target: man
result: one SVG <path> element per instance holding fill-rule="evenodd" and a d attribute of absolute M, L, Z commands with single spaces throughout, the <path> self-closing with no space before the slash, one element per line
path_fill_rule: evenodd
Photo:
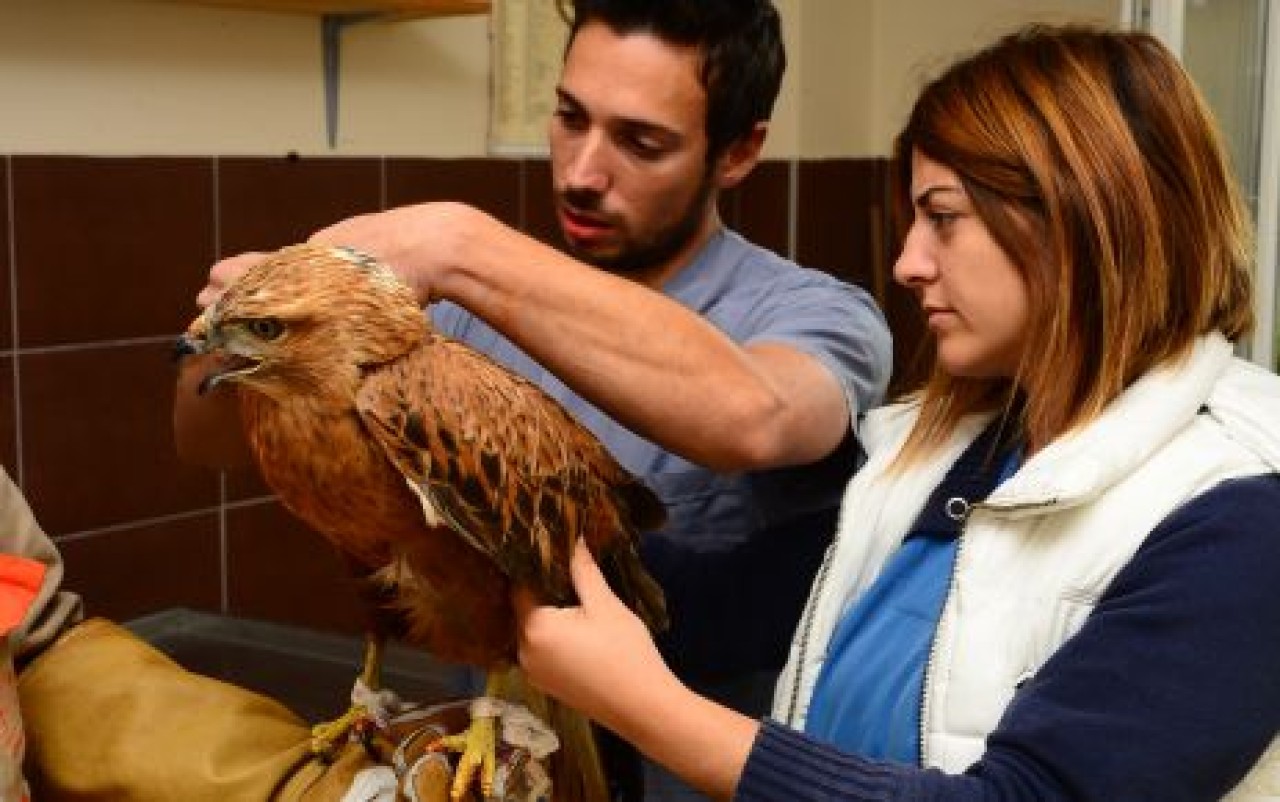
<path fill-rule="evenodd" d="M 618 459 L 659 493 L 668 507 L 670 523 L 645 539 L 642 556 L 667 593 L 673 625 L 661 644 L 673 667 L 698 690 L 751 715 L 763 715 L 814 570 L 832 533 L 841 490 L 857 463 L 852 421 L 880 399 L 888 380 L 891 342 L 882 316 L 866 293 L 815 271 L 804 270 L 725 229 L 716 210 L 719 193 L 743 181 L 760 157 L 785 62 L 778 15 L 769 0 L 577 0 L 549 138 L 556 210 L 568 255 L 546 246 L 465 205 L 443 203 L 408 207 L 347 220 L 316 234 L 312 240 L 352 246 L 380 256 L 416 289 L 440 331 L 471 344 L 539 384 L 602 438 Z M 199 302 L 207 304 L 258 255 L 245 255 L 216 265 Z M 650 799 L 665 779 L 653 774 Z"/>

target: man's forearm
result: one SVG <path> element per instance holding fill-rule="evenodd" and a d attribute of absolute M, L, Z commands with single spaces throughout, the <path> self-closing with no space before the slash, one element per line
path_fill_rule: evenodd
<path fill-rule="evenodd" d="M 640 284 L 582 264 L 545 245 L 497 223 L 478 222 L 479 229 L 461 240 L 445 268 L 436 277 L 432 291 L 479 315 L 582 396 L 634 431 L 693 461 L 726 471 L 810 462 L 830 452 L 847 432 L 850 413 L 838 382 L 816 359 L 784 345 L 743 348 L 706 320 L 671 299 Z"/>

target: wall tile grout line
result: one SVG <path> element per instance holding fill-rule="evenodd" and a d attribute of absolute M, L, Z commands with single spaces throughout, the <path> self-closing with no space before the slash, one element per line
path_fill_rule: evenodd
<path fill-rule="evenodd" d="M 214 513 L 225 515 L 225 510 L 234 509 L 247 509 L 275 502 L 275 496 L 263 496 L 250 499 L 242 500 L 228 504 L 219 504 L 166 515 L 135 519 L 116 524 L 68 533 L 53 535 L 53 539 L 59 543 L 78 541 L 107 534 L 138 528 L 182 521 Z"/>
<path fill-rule="evenodd" d="M 173 343 L 178 336 L 177 332 L 167 335 L 152 335 L 140 337 L 115 339 L 32 347 L 28 348 L 18 348 L 13 351 L 14 355 L 40 355 L 70 352 L 80 352 L 104 349 L 142 345 L 166 344 Z"/>
<path fill-rule="evenodd" d="M 148 526 L 175 522 L 189 519 L 216 512 L 217 507 L 207 507 L 168 515 L 130 520 L 126 522 L 69 533 L 51 535 L 57 543 L 73 542 L 122 531 Z"/>
<path fill-rule="evenodd" d="M 212 204 L 212 219 L 213 255 L 215 260 L 221 257 L 221 210 L 219 202 L 220 196 L 220 174 L 221 162 L 220 157 L 214 155 L 211 159 L 212 178 L 211 182 Z"/>
<path fill-rule="evenodd" d="M 522 158 L 518 160 L 517 177 L 517 226 L 520 231 L 528 233 L 528 212 L 527 208 L 528 196 L 527 188 L 528 182 L 528 159 Z"/>
<path fill-rule="evenodd" d="M 795 261 L 797 257 L 798 245 L 798 219 L 800 184 L 800 160 L 794 157 L 788 160 L 787 220 L 787 258 Z"/>
<path fill-rule="evenodd" d="M 228 517 L 228 484 L 226 471 L 219 471 L 218 535 L 220 611 L 224 614 L 231 615 L 230 596 Z"/>
<path fill-rule="evenodd" d="M 217 516 L 218 536 L 219 598 L 220 611 L 225 614 L 230 614 L 229 547 L 227 506 L 228 492 L 226 471 L 218 471 L 218 495 Z M 221 182 L 220 183 L 222 160 L 215 154 L 211 159 L 211 171 L 213 257 L 216 261 L 223 256 L 222 249 Z"/>
<path fill-rule="evenodd" d="M 19 364 L 20 347 L 18 313 L 18 286 L 15 187 L 16 177 L 13 168 L 13 160 L 11 154 L 4 157 L 4 168 L 7 176 L 5 202 L 7 210 L 8 246 L 8 277 L 10 284 L 10 318 L 12 358 L 13 428 L 14 433 L 15 473 L 13 479 L 19 488 L 24 487 L 25 463 L 23 453 L 23 442 L 21 398 L 21 378 Z"/>
<path fill-rule="evenodd" d="M 389 198 L 388 159 L 385 155 L 380 157 L 378 161 L 379 167 L 379 208 L 387 211 Z"/>
<path fill-rule="evenodd" d="M 266 495 L 226 502 L 224 506 L 230 511 L 249 509 L 277 502 L 277 497 L 274 495 Z"/>

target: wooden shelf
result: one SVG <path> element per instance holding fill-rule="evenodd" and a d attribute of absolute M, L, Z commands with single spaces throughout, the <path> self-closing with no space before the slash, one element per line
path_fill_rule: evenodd
<path fill-rule="evenodd" d="M 162 0 L 166 2 L 177 2 L 208 6 L 321 16 L 338 15 L 359 15 L 368 14 L 400 19 L 487 14 L 491 11 L 491 0 Z"/>

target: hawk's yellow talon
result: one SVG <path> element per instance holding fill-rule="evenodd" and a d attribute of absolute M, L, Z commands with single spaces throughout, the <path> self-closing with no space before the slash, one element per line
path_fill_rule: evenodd
<path fill-rule="evenodd" d="M 475 717 L 465 732 L 440 738 L 429 747 L 431 751 L 451 751 L 460 753 L 451 793 L 451 799 L 458 802 L 466 797 L 468 788 L 479 770 L 479 784 L 483 799 L 492 796 L 496 773 L 496 720 L 491 717 Z"/>
<path fill-rule="evenodd" d="M 327 760 L 335 757 L 345 739 L 363 722 L 372 722 L 373 717 L 368 706 L 354 702 L 342 716 L 335 720 L 314 725 L 311 730 L 311 753 L 319 758 Z M 374 634 L 366 634 L 362 670 L 359 681 L 367 688 L 372 689 L 378 688 L 384 642 L 381 636 Z"/>
<path fill-rule="evenodd" d="M 336 754 L 343 741 L 360 721 L 368 717 L 368 711 L 362 706 L 354 705 L 341 716 L 335 720 L 314 725 L 311 730 L 311 750 L 312 754 L 322 758 L 330 758 Z"/>

